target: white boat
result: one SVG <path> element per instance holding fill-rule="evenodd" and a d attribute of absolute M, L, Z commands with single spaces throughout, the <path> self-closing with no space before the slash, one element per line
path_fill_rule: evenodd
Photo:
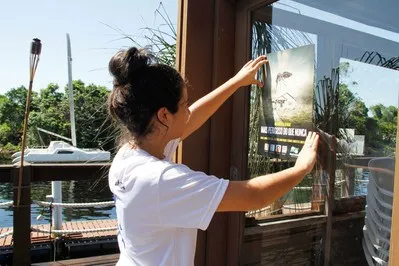
<path fill-rule="evenodd" d="M 51 141 L 48 148 L 38 149 L 29 149 L 29 148 L 25 150 L 24 159 L 25 162 L 37 163 L 58 162 L 102 162 L 110 160 L 110 152 L 97 149 L 81 149 L 73 146 L 63 141 Z M 16 163 L 21 161 L 21 152 L 17 152 L 12 155 L 13 160 L 12 163 Z"/>

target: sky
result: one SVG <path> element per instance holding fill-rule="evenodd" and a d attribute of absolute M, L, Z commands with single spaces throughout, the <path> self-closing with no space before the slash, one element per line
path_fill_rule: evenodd
<path fill-rule="evenodd" d="M 351 67 L 347 76 L 342 78 L 340 82 L 347 84 L 349 89 L 364 101 L 367 107 L 380 103 L 386 106 L 392 105 L 398 107 L 399 77 L 399 71 L 392 70 L 343 58 L 341 58 L 340 62 L 349 62 Z M 358 31 L 367 33 L 375 36 L 393 41 L 399 45 L 399 32 L 394 32 L 374 27 L 346 18 L 314 8 L 301 4 L 292 0 L 280 0 L 274 4 L 274 7 L 287 11 L 297 13 L 323 21 L 328 22 Z M 308 34 L 314 43 L 317 43 L 315 35 Z M 272 19 L 275 21 L 275 17 Z"/>
<path fill-rule="evenodd" d="M 165 27 L 162 18 L 154 13 L 161 1 L 157 0 L 117 0 L 113 1 L 105 0 L 56 0 L 26 1 L 20 0 L 2 2 L 2 10 L 0 32 L 0 94 L 4 94 L 7 90 L 23 85 L 28 88 L 29 78 L 29 67 L 30 45 L 33 38 L 39 38 L 42 43 L 42 51 L 34 80 L 33 90 L 38 91 L 51 83 L 56 83 L 62 88 L 66 87 L 68 77 L 67 66 L 67 56 L 66 33 L 70 34 L 73 61 L 72 70 L 73 79 L 80 79 L 87 84 L 92 83 L 112 88 L 112 79 L 107 70 L 108 61 L 117 50 L 132 45 L 131 41 L 118 40 L 122 35 L 107 25 L 120 29 L 125 33 L 134 35 L 135 40 L 143 44 L 143 28 L 147 26 L 152 28 Z M 178 0 L 167 0 L 161 2 L 175 25 L 177 24 Z"/>
<path fill-rule="evenodd" d="M 343 58 L 340 62 L 348 62 L 350 66 L 348 70 L 348 74 L 346 76 L 342 76 L 341 82 L 348 85 L 348 88 L 356 95 L 364 100 L 367 107 L 381 103 L 387 106 L 393 106 L 398 107 L 399 77 L 399 71 L 389 69 L 356 61 Z"/>
<path fill-rule="evenodd" d="M 56 0 L 42 0 L 37 2 L 25 0 L 14 0 L 2 2 L 2 11 L 0 33 L 0 94 L 4 94 L 7 90 L 23 85 L 27 87 L 29 82 L 29 56 L 30 44 L 33 38 L 41 39 L 43 46 L 40 60 L 34 81 L 33 90 L 38 91 L 51 83 L 56 83 L 63 89 L 67 83 L 67 58 L 66 33 L 70 33 L 73 63 L 72 68 L 73 79 L 80 79 L 87 84 L 92 83 L 112 88 L 112 80 L 107 70 L 108 61 L 117 50 L 132 45 L 131 41 L 125 40 L 118 40 L 122 34 L 106 25 L 119 29 L 128 34 L 132 34 L 137 41 L 144 44 L 143 39 L 144 27 L 148 26 L 153 28 L 162 27 L 163 19 L 154 12 L 159 6 L 161 0 L 117 0 L 113 1 L 105 0 Z M 392 73 L 381 75 L 380 71 L 373 72 L 357 67 L 350 78 L 357 80 L 358 86 L 352 88 L 365 100 L 367 105 L 373 104 L 376 99 L 374 94 L 369 92 L 371 86 L 378 87 L 388 92 L 380 94 L 384 104 L 397 106 L 397 96 L 392 98 L 391 90 L 396 95 L 399 87 L 396 73 Z M 281 0 L 275 4 L 275 7 L 294 12 L 300 11 L 302 15 L 315 17 L 319 19 L 351 27 L 399 42 L 399 34 L 381 30 L 300 4 L 290 0 Z M 177 0 L 164 0 L 162 3 L 173 22 L 177 24 Z M 386 79 L 385 75 L 389 75 L 394 80 Z M 372 80 L 377 85 L 369 85 Z M 384 85 L 378 86 L 379 81 Z"/>

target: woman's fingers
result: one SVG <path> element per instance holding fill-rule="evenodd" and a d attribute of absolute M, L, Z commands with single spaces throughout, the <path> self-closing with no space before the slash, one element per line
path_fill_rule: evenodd
<path fill-rule="evenodd" d="M 243 67 L 243 68 L 248 66 L 254 61 L 252 60 L 248 61 Z"/>
<path fill-rule="evenodd" d="M 262 60 L 258 62 L 257 63 L 254 68 L 257 70 L 263 65 L 267 63 L 268 61 L 269 60 L 266 59 Z"/>
<path fill-rule="evenodd" d="M 316 150 L 317 149 L 319 137 L 318 134 L 312 131 L 309 131 L 306 139 L 304 145 L 306 147 L 311 147 Z"/>
<path fill-rule="evenodd" d="M 319 139 L 319 135 L 316 133 L 314 133 L 314 137 L 312 145 L 313 149 L 316 151 L 318 147 Z"/>
<path fill-rule="evenodd" d="M 312 137 L 312 131 L 309 131 L 307 136 L 305 140 L 304 146 L 310 146 L 312 143 L 311 139 Z"/>
<path fill-rule="evenodd" d="M 254 84 L 258 85 L 259 87 L 263 87 L 263 83 L 260 81 L 256 79 L 255 79 L 253 83 Z"/>
<path fill-rule="evenodd" d="M 268 58 L 264 55 L 257 57 L 252 63 L 251 65 L 254 67 L 256 67 L 259 63 L 260 62 L 263 60 L 265 60 Z"/>

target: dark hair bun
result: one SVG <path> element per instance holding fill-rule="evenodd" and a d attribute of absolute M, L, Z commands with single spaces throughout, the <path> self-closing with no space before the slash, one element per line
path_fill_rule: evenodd
<path fill-rule="evenodd" d="M 114 78 L 116 85 L 122 85 L 126 84 L 141 70 L 147 67 L 155 61 L 154 59 L 155 57 L 151 55 L 147 49 L 140 49 L 133 47 L 126 50 L 122 50 L 115 54 L 111 59 L 109 63 L 109 71 Z"/>
<path fill-rule="evenodd" d="M 158 64 L 154 56 L 145 49 L 130 48 L 116 53 L 109 62 L 109 71 L 114 77 L 114 87 L 108 99 L 108 107 L 110 115 L 118 121 L 120 125 L 127 129 L 134 138 L 139 138 L 152 132 L 154 124 L 152 121 L 160 108 L 165 108 L 173 114 L 177 113 L 185 84 L 179 72 L 172 67 L 162 64 Z"/>

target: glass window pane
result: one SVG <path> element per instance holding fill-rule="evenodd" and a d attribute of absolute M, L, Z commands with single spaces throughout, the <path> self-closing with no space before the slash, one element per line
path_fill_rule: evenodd
<path fill-rule="evenodd" d="M 280 0 L 263 6 L 251 12 L 251 46 L 252 58 L 265 53 L 270 59 L 269 66 L 257 73 L 266 85 L 261 88 L 255 86 L 251 87 L 249 103 L 248 154 L 248 172 L 251 178 L 287 168 L 295 164 L 295 157 L 291 153 L 285 154 L 281 142 L 290 143 L 300 143 L 301 138 L 288 138 L 284 128 L 301 128 L 298 122 L 304 117 L 326 137 L 336 136 L 337 145 L 330 141 L 323 142 L 315 170 L 286 195 L 269 206 L 246 213 L 257 224 L 262 236 L 262 248 L 259 261 L 251 257 L 250 264 L 275 265 L 275 254 L 286 253 L 278 258 L 278 264 L 290 264 L 294 260 L 300 265 L 323 264 L 323 254 L 330 247 L 330 258 L 333 265 L 388 265 L 390 244 L 394 177 L 394 161 L 396 153 L 399 74 L 399 21 L 397 17 L 399 2 L 395 1 L 384 3 L 367 0 L 361 2 L 341 0 L 334 1 L 320 0 Z M 327 225 L 311 227 L 310 222 L 304 226 L 302 218 L 288 221 L 289 214 L 325 213 L 329 177 L 333 178 L 333 206 L 328 206 L 333 213 L 331 239 L 325 237 Z M 309 76 L 313 77 L 313 99 L 311 112 L 302 113 L 307 103 L 299 98 L 305 91 L 303 85 Z M 285 218 L 283 229 L 272 223 L 255 220 Z M 256 254 L 253 238 L 247 237 L 243 246 Z M 296 52 L 313 46 L 314 52 L 308 54 Z M 321 216 L 310 216 L 307 221 L 316 221 Z M 291 239 L 283 244 L 278 241 L 286 238 Z M 334 156 L 329 156 L 329 150 L 335 151 Z M 306 67 L 312 63 L 314 69 Z M 290 113 L 297 112 L 296 118 Z M 288 231 L 285 226 L 292 226 Z"/>
<path fill-rule="evenodd" d="M 370 164 L 377 158 L 394 156 L 396 137 L 399 78 L 399 43 L 398 20 L 393 18 L 392 7 L 373 4 L 359 6 L 351 5 L 346 1 L 338 1 L 332 5 L 324 1 L 296 1 L 284 0 L 258 9 L 252 12 L 252 35 L 251 42 L 253 59 L 259 55 L 272 53 L 269 57 L 298 48 L 314 44 L 314 86 L 313 125 L 324 132 L 338 137 L 335 189 L 335 197 L 367 196 L 369 188 Z M 260 151 L 267 149 L 276 152 L 278 144 L 262 143 L 262 124 L 272 112 L 276 118 L 276 99 L 267 102 L 267 88 L 252 86 L 250 95 L 248 171 L 251 178 L 263 174 L 278 171 L 293 165 L 295 160 L 286 160 L 280 156 L 276 156 Z M 303 180 L 300 184 L 280 200 L 266 208 L 248 213 L 249 217 L 264 218 L 274 214 L 281 214 L 311 210 L 317 210 L 325 192 L 326 180 L 323 176 L 323 167 L 318 166 L 314 172 Z M 283 60 L 293 60 L 282 57 L 278 59 L 280 65 L 284 65 Z M 259 75 L 262 80 L 268 71 L 260 71 Z M 286 61 L 287 68 L 296 62 Z M 299 89 L 288 83 L 294 91 Z M 282 150 L 283 144 L 277 150 Z"/>

